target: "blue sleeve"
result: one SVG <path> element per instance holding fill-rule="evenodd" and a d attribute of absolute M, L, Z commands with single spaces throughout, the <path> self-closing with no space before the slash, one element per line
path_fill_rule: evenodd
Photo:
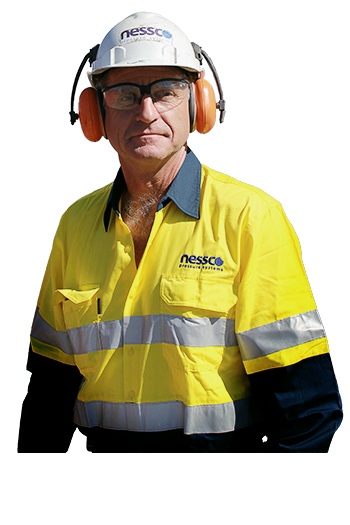
<path fill-rule="evenodd" d="M 342 406 L 339 392 L 329 353 L 309 358 L 287 367 L 272 369 L 252 374 L 250 378 L 252 389 L 263 415 L 267 439 L 266 452 L 327 452 L 334 434 L 342 420 Z"/>

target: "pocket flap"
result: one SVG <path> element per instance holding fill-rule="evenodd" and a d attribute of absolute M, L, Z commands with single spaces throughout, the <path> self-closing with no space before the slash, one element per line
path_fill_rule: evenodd
<path fill-rule="evenodd" d="M 54 294 L 53 299 L 53 304 L 58 304 L 61 302 L 68 300 L 75 304 L 80 304 L 90 300 L 95 296 L 100 289 L 100 286 L 92 289 L 81 291 L 83 290 L 65 289 L 57 289 Z"/>
<path fill-rule="evenodd" d="M 161 289 L 160 291 L 163 301 L 170 306 L 185 306 L 194 307 L 211 311 L 226 312 L 232 308 L 237 301 L 237 297 L 234 295 L 231 280 L 225 280 L 207 276 L 200 276 L 200 278 L 192 278 L 173 276 L 163 276 L 161 282 Z"/>

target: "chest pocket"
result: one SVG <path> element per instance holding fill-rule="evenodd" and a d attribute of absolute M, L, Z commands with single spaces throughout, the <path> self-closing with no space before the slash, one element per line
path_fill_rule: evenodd
<path fill-rule="evenodd" d="M 75 328 L 79 328 L 83 326 L 89 325 L 98 321 L 98 304 L 97 295 L 100 289 L 98 286 L 87 290 L 61 289 L 56 290 L 54 296 L 54 308 L 58 309 L 62 312 L 65 329 L 68 330 Z"/>
<path fill-rule="evenodd" d="M 177 369 L 178 381 L 182 382 L 184 371 L 191 372 L 198 372 L 211 371 L 215 375 L 206 376 L 206 380 L 196 375 L 195 384 L 210 380 L 208 388 L 212 389 L 214 384 L 220 389 L 222 385 L 218 371 L 222 364 L 233 361 L 234 343 L 233 311 L 237 298 L 233 292 L 232 279 L 222 279 L 213 276 L 201 275 L 195 278 L 164 276 L 161 281 L 161 296 L 163 319 L 163 331 L 169 338 L 165 341 L 173 344 L 164 346 L 163 355 L 173 369 Z"/>
<path fill-rule="evenodd" d="M 237 301 L 237 298 L 233 292 L 233 279 L 226 278 L 224 279 L 218 277 L 203 275 L 198 276 L 198 278 L 177 276 L 163 276 L 161 280 L 160 294 L 163 303 L 164 313 L 171 313 L 166 310 L 178 309 L 181 313 L 186 315 L 186 311 L 195 313 L 198 309 L 198 315 L 203 317 L 203 310 L 210 312 L 217 312 L 221 314 L 226 314 L 233 308 Z"/>

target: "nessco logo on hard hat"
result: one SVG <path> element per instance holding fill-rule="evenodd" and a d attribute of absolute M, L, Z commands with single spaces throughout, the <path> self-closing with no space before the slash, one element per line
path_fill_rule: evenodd
<path fill-rule="evenodd" d="M 141 27 L 134 28 L 127 30 L 123 31 L 120 36 L 120 43 L 127 41 L 140 40 L 144 40 L 148 39 L 153 40 L 163 38 L 168 40 L 172 38 L 172 34 L 168 31 L 160 28 L 148 27 L 143 26 Z"/>

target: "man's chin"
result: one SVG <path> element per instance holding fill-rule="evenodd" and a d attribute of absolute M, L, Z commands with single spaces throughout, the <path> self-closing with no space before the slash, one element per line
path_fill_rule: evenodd
<path fill-rule="evenodd" d="M 133 158 L 158 159 L 166 158 L 169 154 L 169 152 L 159 140 L 155 141 L 149 141 L 143 141 L 138 144 L 134 143 L 134 148 L 130 153 Z"/>

